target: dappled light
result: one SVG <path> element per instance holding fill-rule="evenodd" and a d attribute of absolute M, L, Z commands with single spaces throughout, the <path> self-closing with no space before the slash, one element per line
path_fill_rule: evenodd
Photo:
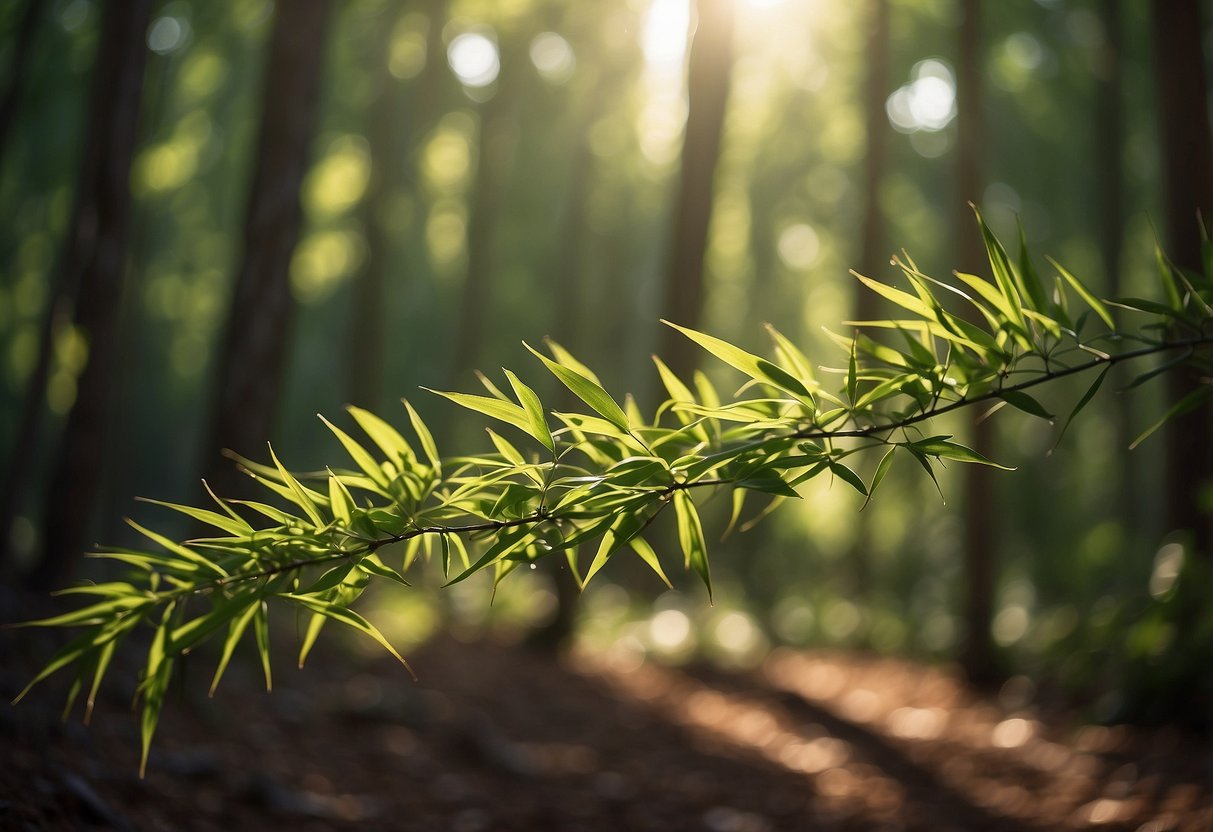
<path fill-rule="evenodd" d="M 17 704 L 1 735 L 0 827 L 701 830 L 747 832 L 805 829 L 1205 830 L 1213 825 L 1208 763 L 1213 675 L 1213 139 L 1207 4 L 964 0 L 357 0 L 14 1 L 0 4 L 0 616 L 0 690 Z"/>

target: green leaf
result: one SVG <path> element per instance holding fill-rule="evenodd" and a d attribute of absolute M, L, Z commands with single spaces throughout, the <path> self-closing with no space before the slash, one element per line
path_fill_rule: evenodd
<path fill-rule="evenodd" d="M 844 464 L 835 460 L 830 460 L 826 463 L 829 470 L 836 476 L 843 480 L 857 490 L 858 492 L 866 497 L 868 494 L 868 490 L 862 479 L 851 469 Z"/>
<path fill-rule="evenodd" d="M 411 463 L 415 458 L 412 449 L 402 435 L 391 425 L 371 412 L 355 406 L 348 406 L 347 410 L 367 435 L 380 449 L 387 459 L 397 465 Z"/>
<path fill-rule="evenodd" d="M 317 414 L 322 421 L 339 440 L 356 465 L 377 485 L 381 488 L 387 488 L 389 480 L 379 462 L 358 442 L 323 416 L 324 415 Z"/>
<path fill-rule="evenodd" d="M 940 436 L 909 443 L 908 447 L 917 452 L 927 455 L 956 460 L 961 462 L 981 464 L 1009 471 L 1016 469 L 991 461 L 971 448 L 949 441 L 948 437 Z"/>
<path fill-rule="evenodd" d="M 316 504 L 309 494 L 292 474 L 286 470 L 274 452 L 271 445 L 269 449 L 271 458 L 283 481 L 293 496 L 293 500 L 304 512 L 316 528 L 321 528 L 326 525 L 323 520 Z"/>
<path fill-rule="evenodd" d="M 592 578 L 607 562 L 612 555 L 630 541 L 644 526 L 645 522 L 639 515 L 630 513 L 621 513 L 614 521 L 603 535 L 600 541 L 595 555 L 583 579 L 583 586 L 589 582 Z"/>
<path fill-rule="evenodd" d="M 1081 281 L 1052 258 L 1047 258 L 1051 264 L 1065 280 L 1072 287 L 1094 312 L 1098 315 L 1111 330 L 1116 330 L 1113 320 L 1105 305 L 1089 291 Z"/>
<path fill-rule="evenodd" d="M 333 473 L 329 470 L 329 498 L 330 506 L 334 519 L 347 527 L 350 525 L 354 503 L 351 495 L 344 485 Z"/>
<path fill-rule="evenodd" d="M 138 501 L 164 507 L 185 515 L 235 536 L 243 536 L 253 531 L 252 527 L 243 519 L 198 508 L 146 498 L 136 497 Z"/>
<path fill-rule="evenodd" d="M 571 353 L 558 343 L 549 337 L 545 337 L 544 342 L 548 347 L 556 361 L 560 364 L 576 372 L 600 386 L 601 382 L 597 375 L 588 367 L 576 359 Z"/>
<path fill-rule="evenodd" d="M 319 614 L 347 625 L 369 636 L 382 646 L 407 669 L 415 680 L 416 676 L 408 663 L 383 635 L 380 631 L 358 613 L 318 598 L 285 593 L 282 597 L 293 601 Z"/>
<path fill-rule="evenodd" d="M 701 522 L 695 506 L 689 494 L 684 490 L 674 491 L 674 504 L 676 509 L 679 541 L 688 566 L 694 569 L 703 581 L 708 592 L 711 603 L 712 590 L 709 566 Z"/>
<path fill-rule="evenodd" d="M 898 445 L 894 444 L 888 450 L 882 457 L 877 467 L 872 479 L 871 484 L 867 490 L 867 495 L 861 510 L 867 506 L 876 490 L 891 468 Z"/>
<path fill-rule="evenodd" d="M 794 498 L 800 498 L 800 494 L 793 488 L 775 471 L 768 469 L 764 469 L 760 467 L 755 473 L 733 484 L 739 489 L 747 489 Z"/>
<path fill-rule="evenodd" d="M 998 397 L 1019 410 L 1050 422 L 1054 420 L 1054 415 L 1049 413 L 1039 402 L 1029 395 L 1021 391 L 1013 390 L 997 391 Z"/>
<path fill-rule="evenodd" d="M 141 534 L 160 545 L 168 551 L 199 567 L 204 568 L 222 577 L 228 577 L 227 571 L 199 553 L 158 533 L 152 531 L 127 518 L 128 524 Z"/>
<path fill-rule="evenodd" d="M 1054 449 L 1059 445 L 1063 436 L 1076 415 L 1084 408 L 1099 390 L 1112 365 L 1105 366 L 1077 403 L 1068 416 L 1062 428 L 1054 445 Z"/>
<path fill-rule="evenodd" d="M 1031 308 L 1036 311 L 1043 311 L 1049 308 L 1048 300 L 1041 281 L 1032 263 L 1027 243 L 1025 230 L 1021 218 L 1017 217 L 1017 226 L 1020 246 L 1019 255 L 1019 276 L 1027 298 L 1031 301 Z"/>
<path fill-rule="evenodd" d="M 1022 302 L 1009 259 L 1001 243 L 989 228 L 977 207 L 973 207 L 997 286 L 1005 299 L 1010 312 L 1009 316 L 1016 326 L 1026 331 L 1026 327 L 1022 312 Z"/>
<path fill-rule="evenodd" d="M 442 467 L 441 460 L 436 444 L 431 433 L 420 416 L 407 399 L 401 399 L 408 413 L 412 427 L 418 438 L 429 463 L 435 472 L 440 472 Z"/>
<path fill-rule="evenodd" d="M 663 323 L 681 332 L 713 355 L 756 381 L 769 384 L 795 397 L 812 406 L 811 394 L 802 382 L 787 371 L 771 362 L 743 350 L 725 341 L 695 330 L 678 325 L 663 319 Z"/>
<path fill-rule="evenodd" d="M 541 402 L 532 389 L 519 380 L 515 374 L 508 370 L 503 370 L 525 412 L 530 424 L 529 433 L 550 450 L 555 450 L 554 442 L 545 418 L 545 414 Z"/>
<path fill-rule="evenodd" d="M 386 578 L 407 587 L 411 585 L 399 572 L 384 562 L 378 555 L 373 553 L 363 556 L 357 563 L 358 569 L 370 574 Z"/>
<path fill-rule="evenodd" d="M 531 423 L 522 407 L 512 403 L 485 396 L 439 391 L 423 388 L 431 392 L 448 399 L 461 406 L 511 425 L 531 436 Z"/>
<path fill-rule="evenodd" d="M 544 364 L 567 388 L 604 418 L 624 431 L 630 430 L 629 422 L 623 410 L 597 382 L 575 370 L 553 361 L 528 345 L 524 344 L 529 351 L 541 360 Z"/>
<path fill-rule="evenodd" d="M 1189 393 L 1171 408 L 1157 421 L 1148 428 L 1131 443 L 1128 449 L 1133 450 L 1151 435 L 1172 419 L 1196 409 L 1213 397 L 1213 386 L 1201 385 Z"/>
<path fill-rule="evenodd" d="M 654 571 L 667 588 L 673 588 L 661 565 L 654 549 L 641 536 L 635 535 L 628 542 L 633 551 Z"/>
<path fill-rule="evenodd" d="M 253 620 L 255 642 L 261 661 L 267 692 L 272 690 L 272 678 L 268 623 L 268 604 L 263 599 L 259 604 L 255 604 Z"/>
<path fill-rule="evenodd" d="M 328 619 L 324 616 L 318 613 L 313 612 L 303 638 L 298 659 L 298 667 L 303 669 L 307 658 L 315 644 L 322 629 L 325 623 Z"/>
<path fill-rule="evenodd" d="M 254 598 L 240 615 L 234 617 L 231 621 L 220 659 L 209 690 L 209 695 L 213 696 L 221 678 L 226 669 L 237 644 L 262 603 L 261 598 Z"/>

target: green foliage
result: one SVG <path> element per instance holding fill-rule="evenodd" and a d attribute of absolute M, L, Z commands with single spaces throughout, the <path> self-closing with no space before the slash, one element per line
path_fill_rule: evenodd
<path fill-rule="evenodd" d="M 630 402 L 623 408 L 588 369 L 553 342 L 547 355 L 532 349 L 544 367 L 587 406 L 587 412 L 549 412 L 532 389 L 506 370 L 512 398 L 485 378 L 488 396 L 446 392 L 439 395 L 504 425 L 504 435 L 489 430 L 493 451 L 442 458 L 418 413 L 406 402 L 413 440 L 367 410 L 348 409 L 364 440 L 325 420 L 349 457 L 350 465 L 309 475 L 291 473 L 270 449 L 271 466 L 240 460 L 247 473 L 273 495 L 273 503 L 213 498 L 218 510 L 157 503 L 214 529 L 214 536 L 178 542 L 135 524 L 156 547 L 149 550 L 109 549 L 98 554 L 131 568 L 120 580 L 63 591 L 96 598 L 93 604 L 31 625 L 84 628 L 30 684 L 73 664 L 94 697 L 117 642 L 142 624 L 154 631 L 140 687 L 144 759 L 175 663 L 202 640 L 226 631 L 212 693 L 239 642 L 251 630 L 270 687 L 269 602 L 311 613 L 298 660 L 302 663 L 327 620 L 336 620 L 376 640 L 408 667 L 377 628 L 350 608 L 374 578 L 407 583 L 404 575 L 419 558 L 437 559 L 450 584 L 489 569 L 498 582 L 519 566 L 559 553 L 584 585 L 620 552 L 632 552 L 668 583 L 650 535 L 655 521 L 672 506 L 683 562 L 711 589 L 708 549 L 695 495 L 724 488 L 735 489 L 730 530 L 740 521 L 747 492 L 759 492 L 777 502 L 796 496 L 796 486 L 818 475 L 834 476 L 870 499 L 897 455 L 910 454 L 932 479 L 944 461 L 1001 466 L 946 435 L 926 431 L 930 419 L 974 405 L 1009 405 L 1042 419 L 1053 418 L 1027 390 L 1086 370 L 1099 372 L 1064 420 L 1066 425 L 1095 395 L 1112 364 L 1157 355 L 1165 361 L 1138 377 L 1142 381 L 1185 363 L 1210 370 L 1210 278 L 1182 274 L 1160 259 L 1166 302 L 1123 300 L 1104 304 L 1062 267 L 1052 292 L 1046 292 L 1024 254 L 1017 267 L 982 222 L 994 281 L 960 273 L 954 284 L 926 276 L 907 256 L 898 260 L 908 291 L 856 276 L 906 312 L 901 318 L 854 324 L 893 336 L 878 342 L 862 332 L 836 339 L 847 357 L 845 369 L 825 370 L 842 381 L 836 391 L 819 380 L 806 356 L 772 327 L 773 359 L 762 358 L 704 333 L 676 327 L 745 378 L 737 394 L 723 400 L 701 373 L 689 385 L 654 359 L 669 396 L 649 418 Z M 871 450 L 882 454 L 870 481 L 863 481 L 850 458 Z M 1108 306 L 1150 316 L 1140 326 L 1117 328 Z M 1170 409 L 1160 422 L 1213 394 L 1207 382 Z M 588 565 L 580 561 L 589 544 L 595 547 Z M 944 300 L 971 308 L 952 312 Z"/>

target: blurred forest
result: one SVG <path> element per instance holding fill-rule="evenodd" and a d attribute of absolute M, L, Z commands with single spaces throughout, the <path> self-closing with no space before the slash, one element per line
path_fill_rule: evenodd
<path fill-rule="evenodd" d="M 202 474 L 223 495 L 241 488 L 221 447 L 261 459 L 268 439 L 293 469 L 321 469 L 338 451 L 314 416 L 357 403 L 400 422 L 399 396 L 414 402 L 449 453 L 480 447 L 479 427 L 417 388 L 472 389 L 475 371 L 531 365 L 521 342 L 553 337 L 599 373 L 605 385 L 652 407 L 659 392 L 650 353 L 685 371 L 698 359 L 657 323 L 662 316 L 763 352 L 763 321 L 794 337 L 824 367 L 846 363 L 825 331 L 884 314 L 847 271 L 891 279 L 890 254 L 905 248 L 927 274 L 985 270 L 971 200 L 1012 250 L 1021 235 L 1041 269 L 1050 254 L 1106 296 L 1151 296 L 1157 242 L 1183 267 L 1202 266 L 1198 211 L 1213 210 L 1204 26 L 1199 2 L 907 0 L 435 0 L 272 3 L 268 0 L 12 0 L 0 5 L 0 289 L 0 548 L 4 582 L 47 589 L 89 572 L 76 556 L 95 542 L 123 543 L 135 494 L 186 502 L 198 499 Z M 751 666 L 773 645 L 840 647 L 961 661 L 974 681 L 1018 680 L 1103 719 L 1207 721 L 1213 634 L 1210 600 L 1211 416 L 1202 410 L 1132 453 L 1125 446 L 1163 410 L 1165 379 L 1118 396 L 1129 377 L 1116 373 L 1055 450 L 1057 427 L 1019 413 L 944 426 L 1019 470 L 1010 474 L 948 470 L 940 496 L 920 471 L 895 466 L 878 498 L 860 514 L 863 497 L 821 478 L 763 525 L 716 548 L 716 605 L 685 575 L 670 594 L 648 576 L 615 567 L 589 587 L 577 614 L 579 639 L 619 654 Z M 367 604 L 391 638 L 414 644 L 443 629 L 503 628 L 520 636 L 569 610 L 558 573 L 542 570 L 510 579 L 492 604 L 486 583 L 376 595 Z M 1060 385 L 1044 394 L 1051 411 L 1064 413 L 1086 388 Z"/>

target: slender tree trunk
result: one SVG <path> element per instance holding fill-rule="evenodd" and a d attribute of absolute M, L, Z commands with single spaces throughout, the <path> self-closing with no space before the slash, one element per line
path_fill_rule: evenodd
<path fill-rule="evenodd" d="M 495 93 L 481 108 L 478 158 L 467 227 L 467 263 L 459 322 L 454 371 L 460 375 L 477 368 L 489 323 L 488 311 L 493 305 L 494 244 L 502 195 L 512 162 L 513 148 L 510 110 L 515 89 L 521 77 L 525 52 L 511 41 L 502 40 L 500 56 L 501 68 Z"/>
<path fill-rule="evenodd" d="M 965 591 L 964 631 L 960 660 L 967 677 L 976 684 L 987 685 L 997 680 L 999 673 L 991 631 L 994 597 L 998 569 L 994 503 L 994 484 L 989 467 L 978 465 L 965 466 L 965 530 L 964 535 Z M 982 110 L 982 36 L 980 0 L 962 0 L 957 78 L 957 182 L 958 190 L 956 221 L 958 267 L 966 272 L 983 273 L 989 268 L 980 235 L 977 231 L 969 204 L 979 202 L 983 184 L 981 152 L 984 144 L 984 120 Z M 990 422 L 973 418 L 971 435 L 974 448 L 984 455 L 990 455 L 993 436 Z"/>
<path fill-rule="evenodd" d="M 1103 33 L 1095 70 L 1096 91 L 1092 141 L 1096 171 L 1096 194 L 1099 248 L 1104 272 L 1107 296 L 1116 297 L 1122 294 L 1121 260 L 1123 245 L 1125 210 L 1124 142 L 1124 36 L 1122 0 L 1100 0 L 1098 7 Z M 1121 484 L 1118 489 L 1115 510 L 1127 530 L 1141 529 L 1139 502 L 1134 493 L 1138 478 L 1134 474 L 1136 459 L 1125 453 L 1120 462 Z M 1114 404 L 1114 422 L 1117 448 L 1125 448 L 1131 442 L 1130 409 L 1127 397 L 1119 397 Z M 1113 378 L 1119 378 L 1118 388 L 1129 382 L 1128 367 L 1117 367 Z"/>
<path fill-rule="evenodd" d="M 1200 4 L 1195 0 L 1174 0 L 1150 4 L 1153 20 L 1157 98 L 1160 110 L 1165 238 L 1168 255 L 1179 268 L 1200 272 L 1202 268 L 1201 224 L 1213 220 L 1213 144 L 1208 116 L 1208 97 L 1202 51 L 1203 34 Z M 1206 405 L 1169 423 L 1166 434 L 1167 500 L 1167 530 L 1191 532 L 1195 549 L 1206 558 L 1213 558 L 1213 520 L 1200 506 L 1202 492 L 1213 479 L 1213 407 Z M 1169 398 L 1176 402 L 1201 382 L 1196 372 L 1168 374 Z"/>
<path fill-rule="evenodd" d="M 885 249 L 885 224 L 880 194 L 888 164 L 888 146 L 890 127 L 885 107 L 889 91 L 889 44 L 890 12 L 888 0 L 870 0 L 870 32 L 865 53 L 868 67 L 865 102 L 866 138 L 864 208 L 859 269 L 865 275 L 877 277 L 877 273 L 888 265 L 888 255 Z M 858 321 L 877 318 L 879 296 L 857 282 L 856 313 Z"/>
<path fill-rule="evenodd" d="M 364 203 L 364 222 L 368 254 L 364 270 L 354 285 L 349 333 L 350 342 L 349 395 L 351 404 L 374 410 L 381 404 L 385 362 L 386 291 L 393 248 L 385 223 L 389 199 L 398 180 L 400 95 L 397 83 L 388 68 L 392 35 L 397 15 L 390 7 L 385 11 L 380 32 L 380 40 L 373 54 L 371 73 L 376 85 L 376 93 L 371 105 L 368 138 L 371 162 L 370 187 Z"/>
<path fill-rule="evenodd" d="M 105 5 L 94 82 L 86 150 L 59 296 L 50 300 L 53 308 L 72 295 L 69 286 L 78 286 L 73 322 L 88 343 L 88 359 L 77 381 L 77 393 L 51 471 L 45 512 L 43 557 L 28 579 L 36 589 L 63 582 L 85 546 L 101 474 L 109 426 L 110 391 L 118 345 L 117 322 L 121 304 L 130 209 L 129 179 L 136 139 L 147 50 L 144 42 L 151 11 L 151 0 L 134 0 L 130 3 Z M 47 329 L 52 331 L 56 312 L 51 310 Z"/>
<path fill-rule="evenodd" d="M 867 145 L 865 161 L 864 213 L 858 267 L 862 274 L 878 278 L 880 271 L 888 264 L 888 256 L 884 252 L 885 225 L 880 195 L 887 167 L 890 126 L 884 105 L 889 94 L 889 0 L 871 0 L 869 16 L 870 28 L 866 53 L 869 74 L 866 80 L 865 113 Z M 871 542 L 870 515 L 865 514 L 859 521 L 850 559 L 854 595 L 865 607 L 872 589 L 870 546 Z M 861 321 L 879 318 L 879 296 L 856 281 L 855 317 Z"/>
<path fill-rule="evenodd" d="M 0 91 L 0 161 L 4 160 L 24 91 L 26 73 L 28 69 L 30 53 L 38 23 L 45 6 L 43 0 L 26 0 L 15 36 L 13 52 L 9 63 L 6 83 Z"/>
<path fill-rule="evenodd" d="M 206 445 L 208 480 L 219 494 L 234 495 L 241 491 L 242 479 L 229 462 L 217 458 L 219 449 L 228 448 L 242 454 L 257 454 L 270 436 L 283 383 L 288 336 L 294 308 L 289 275 L 290 260 L 300 233 L 302 218 L 299 190 L 310 160 L 310 147 L 318 109 L 326 31 L 331 5 L 330 0 L 304 0 L 278 7 L 270 39 L 263 94 L 261 118 L 244 229 L 244 252 L 231 297 L 226 333 L 216 367 L 214 403 Z"/>
<path fill-rule="evenodd" d="M 681 171 L 668 264 L 663 316 L 675 323 L 694 328 L 700 324 L 704 293 L 704 266 L 712 208 L 716 168 L 719 157 L 732 68 L 734 13 L 734 0 L 700 0 L 697 4 L 697 27 L 690 46 L 688 73 L 688 112 L 682 156 Z M 689 376 L 697 364 L 698 351 L 690 341 L 672 329 L 663 326 L 659 339 L 659 353 L 674 372 L 683 377 Z"/>

